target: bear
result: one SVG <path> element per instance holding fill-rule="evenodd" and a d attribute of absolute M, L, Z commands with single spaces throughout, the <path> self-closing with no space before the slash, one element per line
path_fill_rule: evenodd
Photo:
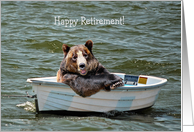
<path fill-rule="evenodd" d="M 71 47 L 70 47 L 65 44 L 62 45 L 62 49 L 63 51 L 64 57 L 60 65 L 60 67 L 57 73 L 57 82 L 63 83 L 69 85 L 72 89 L 74 92 L 83 97 L 88 97 L 98 92 L 102 89 L 109 91 L 116 88 L 124 85 L 123 80 L 122 82 L 123 79 L 118 76 L 114 74 L 111 74 L 94 56 L 92 52 L 93 43 L 92 40 L 87 40 L 89 41 L 86 41 L 85 45 L 78 45 Z"/>

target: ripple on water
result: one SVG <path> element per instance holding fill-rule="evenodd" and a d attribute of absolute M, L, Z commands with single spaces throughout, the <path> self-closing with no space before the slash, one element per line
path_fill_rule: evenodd
<path fill-rule="evenodd" d="M 36 110 L 34 102 L 28 102 L 27 100 L 27 102 L 20 104 L 15 105 L 18 107 L 20 107 L 24 108 L 24 110 L 32 112 L 35 112 Z"/>

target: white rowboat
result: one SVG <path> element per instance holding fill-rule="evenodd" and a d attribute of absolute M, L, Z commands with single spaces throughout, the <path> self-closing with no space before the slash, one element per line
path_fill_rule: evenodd
<path fill-rule="evenodd" d="M 122 74 L 123 73 L 113 73 L 123 78 L 125 85 L 115 89 L 108 92 L 103 90 L 89 97 L 82 97 L 78 95 L 67 85 L 56 81 L 56 77 L 51 77 L 33 78 L 27 79 L 27 83 L 28 82 L 32 83 L 32 88 L 37 98 L 35 102 L 36 102 L 36 106 L 37 112 L 50 111 L 62 111 L 85 112 L 98 112 L 121 111 L 128 111 L 141 109 L 153 106 L 157 99 L 162 86 L 167 83 L 167 79 L 152 76 L 140 75 L 138 76 Z"/>

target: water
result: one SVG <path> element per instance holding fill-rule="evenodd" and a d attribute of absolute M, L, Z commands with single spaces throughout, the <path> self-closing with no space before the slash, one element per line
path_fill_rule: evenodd
<path fill-rule="evenodd" d="M 119 130 L 134 131 L 152 130 L 163 131 L 181 131 L 181 2 L 134 2 L 45 2 L 10 2 L 1 2 L 1 95 L 24 95 L 27 90 L 32 96 L 31 85 L 26 82 L 26 78 L 55 76 L 63 56 L 61 47 L 64 42 L 70 46 L 79 44 L 83 44 L 90 38 L 94 43 L 93 52 L 96 58 L 111 72 L 118 72 L 137 75 L 141 74 L 167 78 L 168 82 L 162 89 L 154 106 L 148 109 L 137 112 L 124 112 L 108 116 L 110 113 L 99 116 L 81 116 L 46 114 L 36 114 L 34 107 L 34 100 L 29 98 L 21 97 L 1 97 L 1 130 L 33 130 L 41 131 L 54 130 L 85 130 L 93 131 L 98 130 L 107 131 Z M 81 25 L 81 16 L 90 19 L 95 17 L 95 19 L 121 19 L 124 15 L 124 25 L 114 24 Z M 75 27 L 66 27 L 63 25 L 54 25 L 55 21 L 54 17 L 58 16 L 62 19 L 78 19 L 79 21 Z"/>

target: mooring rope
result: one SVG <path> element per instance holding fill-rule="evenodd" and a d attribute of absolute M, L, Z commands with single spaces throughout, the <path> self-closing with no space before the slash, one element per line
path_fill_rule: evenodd
<path fill-rule="evenodd" d="M 0 95 L 3 97 L 25 97 L 32 98 L 36 98 L 36 95 L 32 95 L 32 96 L 28 94 L 27 90 L 26 93 L 28 95 Z"/>

